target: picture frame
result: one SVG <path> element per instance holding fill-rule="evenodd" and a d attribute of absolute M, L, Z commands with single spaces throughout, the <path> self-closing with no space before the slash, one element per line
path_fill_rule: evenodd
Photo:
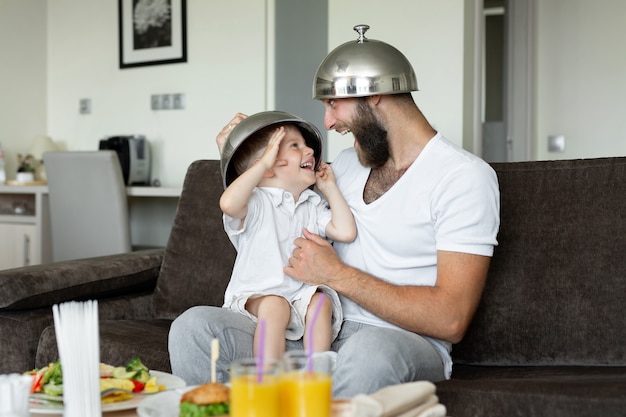
<path fill-rule="evenodd" d="M 186 5 L 186 0 L 118 0 L 119 38 L 119 69 L 131 68 L 143 66 L 158 65 L 187 62 Z"/>

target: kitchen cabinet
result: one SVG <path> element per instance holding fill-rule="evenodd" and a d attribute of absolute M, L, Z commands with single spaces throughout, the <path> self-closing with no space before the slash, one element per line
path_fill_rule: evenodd
<path fill-rule="evenodd" d="M 5 269 L 50 262 L 51 258 L 47 186 L 31 185 L 0 185 L 0 269 Z"/>
<path fill-rule="evenodd" d="M 33 256 L 38 244 L 36 237 L 36 226 L 31 224 L 22 224 L 0 223 L 0 269 L 7 269 L 30 265 L 34 262 L 38 263 Z"/>
<path fill-rule="evenodd" d="M 0 270 L 29 265 L 43 264 L 52 262 L 51 233 L 48 199 L 48 187 L 44 185 L 0 185 Z M 179 197 L 182 190 L 180 187 L 144 187 L 133 186 L 125 188 L 129 199 L 129 211 L 132 243 L 134 248 L 162 247 L 166 245 L 175 214 Z"/>

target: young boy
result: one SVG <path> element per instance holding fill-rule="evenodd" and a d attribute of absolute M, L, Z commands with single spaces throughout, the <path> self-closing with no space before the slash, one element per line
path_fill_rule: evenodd
<path fill-rule="evenodd" d="M 337 294 L 328 287 L 312 287 L 295 280 L 284 274 L 283 270 L 292 254 L 295 238 L 302 235 L 303 227 L 335 241 L 350 242 L 356 238 L 356 227 L 352 213 L 337 186 L 330 165 L 318 161 L 302 133 L 318 132 L 315 138 L 317 147 L 321 152 L 321 137 L 316 127 L 303 121 L 271 124 L 244 137 L 230 160 L 236 176 L 232 182 L 224 175 L 226 188 L 220 200 L 220 206 L 224 214 L 225 229 L 237 251 L 237 256 L 231 279 L 226 291 L 224 307 L 243 313 L 258 323 L 265 321 L 265 358 L 279 359 L 285 351 L 285 339 L 298 340 L 304 336 L 304 348 L 316 352 L 328 351 L 341 326 L 342 315 Z M 255 118 L 254 115 L 242 121 L 231 133 L 245 131 Z M 253 349 L 256 357 L 259 352 L 260 326 L 256 326 Z M 310 188 L 314 183 L 327 200 L 323 199 Z M 313 328 L 309 328 L 315 310 L 319 310 Z M 299 129 L 303 124 L 309 126 L 304 131 Z"/>

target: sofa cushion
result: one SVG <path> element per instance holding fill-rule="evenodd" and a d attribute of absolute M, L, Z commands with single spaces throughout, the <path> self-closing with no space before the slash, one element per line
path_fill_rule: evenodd
<path fill-rule="evenodd" d="M 587 417 L 623 415 L 626 405 L 626 367 L 560 367 L 556 366 L 534 367 L 486 367 L 461 365 L 453 368 L 453 379 L 437 383 L 437 394 L 441 403 L 447 407 L 448 415 L 460 417 L 513 416 L 536 417 L 544 416 L 559 417 Z"/>
<path fill-rule="evenodd" d="M 53 321 L 52 310 L 48 308 L 42 309 L 35 309 L 27 311 L 0 311 L 0 325 L 1 345 L 0 374 L 17 373 L 21 373 L 35 368 L 35 358 L 39 337 L 43 329 L 51 325 Z"/>
<path fill-rule="evenodd" d="M 624 325 L 626 284 L 626 200 L 624 192 L 626 181 L 626 158 L 601 158 L 599 159 L 527 162 L 493 165 L 497 173 L 501 191 L 501 224 L 498 236 L 499 244 L 495 250 L 482 300 L 463 341 L 452 348 L 455 363 L 494 365 L 626 365 L 626 329 Z"/>
<path fill-rule="evenodd" d="M 127 340 L 120 338 L 119 343 L 111 342 L 105 335 L 109 334 L 107 327 L 115 323 L 136 322 L 147 322 L 153 319 L 152 290 L 130 294 L 105 298 L 98 300 L 98 314 L 99 318 L 101 351 L 106 352 L 114 352 L 117 348 L 126 355 L 130 349 L 124 349 L 124 346 L 130 346 L 145 345 L 148 350 L 154 349 L 158 352 L 162 345 L 166 348 L 167 331 L 160 335 L 146 332 L 130 336 Z M 38 346 L 34 363 L 36 367 L 41 367 L 59 358 L 55 336 L 55 328 L 52 324 L 43 331 L 38 339 Z M 102 356 L 108 359 L 112 354 Z M 113 330 L 112 334 L 117 334 L 118 330 Z M 52 308 L 47 309 L 51 314 Z M 159 365 L 163 363 L 157 361 Z"/>
<path fill-rule="evenodd" d="M 115 255 L 41 265 L 4 271 L 0 276 L 0 310 L 14 310 L 47 307 L 66 301 L 108 297 L 153 288 L 157 278 L 163 254 L 163 249 L 154 249 L 129 254 Z"/>
<path fill-rule="evenodd" d="M 219 205 L 219 199 L 223 190 L 221 178 L 219 160 L 201 160 L 191 164 L 186 175 L 174 222 L 164 257 L 163 264 L 155 292 L 154 305 L 157 318 L 173 319 L 190 307 L 197 305 L 222 305 L 224 293 L 231 274 L 235 256 L 235 251 L 223 229 L 222 214 Z"/>
<path fill-rule="evenodd" d="M 158 275 L 163 253 L 163 249 L 154 249 L 128 254 L 114 255 L 48 264 L 3 271 L 0 277 L 0 310 L 15 310 L 47 307 L 66 301 L 108 297 L 153 288 Z"/>
<path fill-rule="evenodd" d="M 99 322 L 100 344 L 100 361 L 116 366 L 125 365 L 133 356 L 139 356 L 144 364 L 150 369 L 167 372 L 171 372 L 167 346 L 168 334 L 171 321 L 167 320 L 105 320 Z M 42 366 L 59 358 L 55 334 L 54 326 L 49 326 L 41 334 L 37 351 L 36 362 L 37 366 Z"/>

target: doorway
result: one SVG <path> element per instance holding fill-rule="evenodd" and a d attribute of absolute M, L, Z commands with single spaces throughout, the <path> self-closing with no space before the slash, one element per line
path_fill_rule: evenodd
<path fill-rule="evenodd" d="M 480 120 L 474 123 L 480 123 L 482 133 L 479 149 L 482 149 L 482 158 L 489 162 L 507 162 L 531 160 L 533 156 L 533 128 L 534 124 L 533 111 L 533 64 L 534 50 L 532 25 L 533 19 L 534 0 L 483 0 L 478 2 L 481 9 L 481 18 L 477 28 L 481 40 L 476 47 L 476 56 L 481 57 L 481 103 Z"/>
<path fill-rule="evenodd" d="M 482 43 L 483 51 L 482 70 L 483 86 L 481 96 L 482 110 L 482 141 L 483 159 L 489 162 L 503 162 L 508 160 L 508 150 L 506 120 L 506 89 L 507 85 L 506 56 L 507 39 L 505 15 L 505 0 L 484 0 L 483 4 L 482 19 L 484 29 Z"/>

